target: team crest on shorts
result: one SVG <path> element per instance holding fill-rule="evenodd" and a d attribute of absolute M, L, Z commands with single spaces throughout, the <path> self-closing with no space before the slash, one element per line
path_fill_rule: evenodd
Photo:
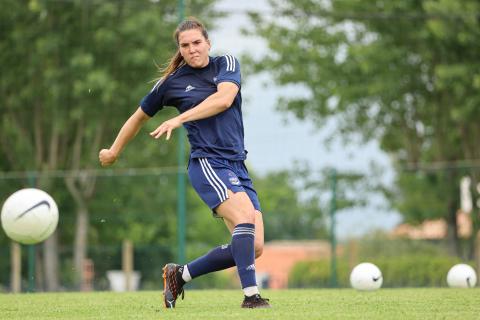
<path fill-rule="evenodd" d="M 237 176 L 232 173 L 227 174 L 229 175 L 229 180 L 232 185 L 240 185 L 240 182 Z"/>

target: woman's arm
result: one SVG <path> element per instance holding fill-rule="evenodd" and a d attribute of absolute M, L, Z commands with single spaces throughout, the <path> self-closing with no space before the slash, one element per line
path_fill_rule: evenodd
<path fill-rule="evenodd" d="M 185 122 L 207 118 L 227 110 L 232 104 L 239 90 L 238 86 L 234 83 L 230 82 L 221 82 L 217 88 L 217 92 L 211 95 L 195 107 L 177 116 L 164 122 L 152 132 L 149 134 L 156 139 L 160 138 L 166 132 L 166 139 L 169 140 L 171 133 L 174 129 L 180 127 Z"/>
<path fill-rule="evenodd" d="M 150 117 L 139 107 L 130 117 L 124 124 L 120 130 L 112 146 L 108 149 L 102 149 L 99 153 L 99 159 L 102 166 L 108 166 L 113 164 L 116 160 L 126 145 L 138 132 L 143 125 Z"/>

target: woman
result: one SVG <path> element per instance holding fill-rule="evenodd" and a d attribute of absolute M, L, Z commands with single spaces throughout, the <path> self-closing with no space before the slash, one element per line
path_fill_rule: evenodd
<path fill-rule="evenodd" d="M 210 43 L 206 29 L 198 20 L 191 18 L 181 23 L 173 34 L 179 49 L 172 58 L 162 77 L 142 100 L 138 109 L 124 124 L 111 147 L 100 151 L 99 158 L 103 167 L 113 164 L 126 144 L 134 137 L 144 123 L 165 106 L 174 106 L 180 111 L 179 115 L 164 122 L 149 135 L 158 140 L 164 134 L 169 141 L 173 130 L 183 125 L 187 130 L 191 148 L 188 171 L 191 184 L 202 199 L 213 211 L 215 215 L 222 218 L 232 235 L 231 243 L 213 249 L 203 256 L 183 266 L 171 263 L 164 266 L 164 300 L 166 308 L 174 308 L 178 296 L 183 293 L 183 285 L 198 276 L 236 266 L 244 293 L 243 308 L 261 308 L 270 307 L 268 300 L 260 296 L 255 277 L 255 258 L 260 256 L 263 250 L 264 234 L 263 220 L 258 198 L 245 166 L 246 152 L 244 148 L 244 133 L 241 109 L 241 79 L 239 62 L 231 55 L 209 57 Z"/>

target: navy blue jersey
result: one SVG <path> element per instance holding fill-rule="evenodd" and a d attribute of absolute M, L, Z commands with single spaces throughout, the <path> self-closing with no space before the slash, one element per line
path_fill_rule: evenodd
<path fill-rule="evenodd" d="M 188 65 L 184 65 L 167 77 L 157 82 L 149 94 L 142 99 L 140 106 L 147 115 L 153 116 L 165 106 L 172 106 L 182 113 L 198 105 L 209 96 L 217 92 L 217 85 L 222 82 L 233 82 L 238 86 L 239 90 L 230 108 L 216 115 L 203 119 L 185 122 L 184 126 L 188 133 L 188 137 L 191 147 L 191 158 L 204 158 L 215 157 L 233 160 L 246 160 L 246 152 L 244 145 L 244 131 L 241 108 L 242 99 L 240 91 L 241 81 L 240 66 L 236 58 L 230 55 L 215 57 L 209 57 L 209 64 L 203 68 L 193 68 Z"/>

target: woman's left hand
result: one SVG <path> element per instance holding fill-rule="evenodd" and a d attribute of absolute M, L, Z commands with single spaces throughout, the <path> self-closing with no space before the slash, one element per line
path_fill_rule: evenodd
<path fill-rule="evenodd" d="M 182 125 L 182 122 L 177 118 L 179 117 L 175 117 L 162 123 L 162 124 L 149 134 L 153 137 L 153 138 L 158 139 L 165 133 L 166 133 L 166 140 L 169 140 L 171 135 L 172 131 Z"/>

